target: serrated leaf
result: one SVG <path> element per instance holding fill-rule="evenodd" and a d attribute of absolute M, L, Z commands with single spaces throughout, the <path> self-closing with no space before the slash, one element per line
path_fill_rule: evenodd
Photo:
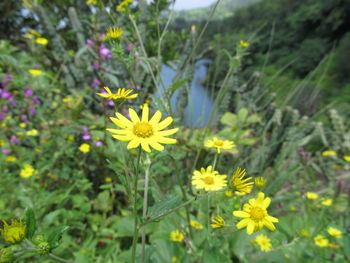
<path fill-rule="evenodd" d="M 154 217 L 162 214 L 167 211 L 172 209 L 180 205 L 182 201 L 182 199 L 180 196 L 176 196 L 172 195 L 173 196 L 170 196 L 166 199 L 156 203 L 156 204 L 149 208 L 148 212 L 148 216 L 150 217 Z"/>
<path fill-rule="evenodd" d="M 53 228 L 49 234 L 47 239 L 51 249 L 53 249 L 59 246 L 63 234 L 69 227 L 67 226 L 61 226 Z"/>
<path fill-rule="evenodd" d="M 227 112 L 222 116 L 221 121 L 221 123 L 225 125 L 227 125 L 231 127 L 236 125 L 237 123 L 237 116 L 235 114 L 228 112 Z"/>
<path fill-rule="evenodd" d="M 25 214 L 25 222 L 27 230 L 26 233 L 26 238 L 30 239 L 34 236 L 36 229 L 36 222 L 35 215 L 32 208 L 27 208 Z"/>

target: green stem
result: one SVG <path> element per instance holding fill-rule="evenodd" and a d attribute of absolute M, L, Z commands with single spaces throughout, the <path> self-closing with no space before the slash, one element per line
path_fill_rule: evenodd
<path fill-rule="evenodd" d="M 48 254 L 49 257 L 59 262 L 66 263 L 74 263 L 70 261 L 68 261 L 55 255 L 50 253 L 51 254 Z"/>
<path fill-rule="evenodd" d="M 138 155 L 137 158 L 137 162 L 135 167 L 134 182 L 134 203 L 133 207 L 134 227 L 134 231 L 132 247 L 132 253 L 131 262 L 134 263 L 135 263 L 136 255 L 136 248 L 138 236 L 138 228 L 137 224 L 138 220 L 137 213 L 137 188 L 138 180 L 139 168 L 141 156 L 141 147 L 139 147 Z"/>
<path fill-rule="evenodd" d="M 219 154 L 216 152 L 213 163 L 213 170 L 215 170 L 216 165 L 218 158 Z"/>
<path fill-rule="evenodd" d="M 147 215 L 148 203 L 148 195 L 149 183 L 149 179 L 150 161 L 145 172 L 145 179 L 144 194 L 143 211 L 143 215 L 142 213 L 143 220 L 146 220 Z M 141 237 L 142 243 L 141 258 L 141 262 L 144 263 L 145 257 L 144 259 L 145 253 L 146 234 L 146 229 L 144 225 L 142 228 L 142 233 Z"/>

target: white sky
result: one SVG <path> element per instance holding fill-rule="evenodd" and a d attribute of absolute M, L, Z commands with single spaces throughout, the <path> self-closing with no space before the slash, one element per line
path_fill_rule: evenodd
<path fill-rule="evenodd" d="M 215 0 L 176 0 L 174 9 L 177 10 L 193 9 L 194 8 L 206 7 L 215 2 L 217 1 Z M 151 2 L 153 0 L 148 0 L 148 2 Z"/>

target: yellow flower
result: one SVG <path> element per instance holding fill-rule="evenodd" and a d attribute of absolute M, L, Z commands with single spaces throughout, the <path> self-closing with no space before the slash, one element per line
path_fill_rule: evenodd
<path fill-rule="evenodd" d="M 42 71 L 38 69 L 31 69 L 27 71 L 33 76 L 38 76 L 42 74 Z"/>
<path fill-rule="evenodd" d="M 91 4 L 96 6 L 98 4 L 99 0 L 87 0 L 86 3 L 88 5 L 90 5 Z"/>
<path fill-rule="evenodd" d="M 74 141 L 75 137 L 73 135 L 69 135 L 67 138 L 67 140 L 72 141 Z"/>
<path fill-rule="evenodd" d="M 118 27 L 112 27 L 114 28 L 110 28 L 107 30 L 106 37 L 109 38 L 117 39 L 120 38 L 123 34 L 124 33 L 123 29 L 122 29 Z"/>
<path fill-rule="evenodd" d="M 260 250 L 263 251 L 267 252 L 271 250 L 272 245 L 271 244 L 271 240 L 266 236 L 262 234 L 261 234 L 257 236 L 256 237 L 254 241 L 256 243 L 260 246 Z"/>
<path fill-rule="evenodd" d="M 72 97 L 70 96 L 68 96 L 64 98 L 61 100 L 65 103 L 70 103 L 72 101 Z"/>
<path fill-rule="evenodd" d="M 255 186 L 257 186 L 259 188 L 263 188 L 266 184 L 267 180 L 263 177 L 259 176 L 260 177 L 256 177 L 254 180 L 255 182 Z"/>
<path fill-rule="evenodd" d="M 106 177 L 105 180 L 106 183 L 108 183 L 112 182 L 112 178 L 110 177 Z"/>
<path fill-rule="evenodd" d="M 290 212 L 291 210 L 292 212 L 296 211 L 296 208 L 293 204 L 290 208 Z"/>
<path fill-rule="evenodd" d="M 184 238 L 184 234 L 179 231 L 180 230 L 174 230 L 176 231 L 172 231 L 170 234 L 170 240 L 176 242 L 182 242 Z"/>
<path fill-rule="evenodd" d="M 340 245 L 332 243 L 330 243 L 329 242 L 328 247 L 333 248 L 340 248 Z"/>
<path fill-rule="evenodd" d="M 5 158 L 5 162 L 13 162 L 17 161 L 17 158 L 14 156 L 10 156 L 12 155 L 8 156 Z"/>
<path fill-rule="evenodd" d="M 34 175 L 35 171 L 35 169 L 29 164 L 25 164 L 21 171 L 20 172 L 20 176 L 23 178 L 28 178 Z"/>
<path fill-rule="evenodd" d="M 344 160 L 348 162 L 350 162 L 350 155 L 347 155 L 343 156 Z"/>
<path fill-rule="evenodd" d="M 21 137 L 21 135 L 22 137 L 24 133 L 22 132 L 16 132 L 16 135 Z"/>
<path fill-rule="evenodd" d="M 79 150 L 84 153 L 86 153 L 90 152 L 90 145 L 85 143 L 84 143 L 80 145 Z"/>
<path fill-rule="evenodd" d="M 173 256 L 171 260 L 172 263 L 178 263 L 177 257 Z"/>
<path fill-rule="evenodd" d="M 35 30 L 31 29 L 28 30 L 29 34 L 31 34 L 38 37 L 41 37 L 41 34 Z"/>
<path fill-rule="evenodd" d="M 325 206 L 331 206 L 333 203 L 333 199 L 329 198 L 324 200 L 323 200 L 321 204 Z"/>
<path fill-rule="evenodd" d="M 318 194 L 313 192 L 307 192 L 306 195 L 307 199 L 311 200 L 315 200 L 319 198 Z"/>
<path fill-rule="evenodd" d="M 249 43 L 243 40 L 242 41 L 241 39 L 239 43 L 241 47 L 245 48 L 249 46 Z"/>
<path fill-rule="evenodd" d="M 130 108 L 129 111 L 131 121 L 116 111 L 116 117 L 118 118 L 111 117 L 112 122 L 123 129 L 106 129 L 112 133 L 113 133 L 112 137 L 121 141 L 129 141 L 126 149 L 131 149 L 139 147 L 141 145 L 142 149 L 147 152 L 151 152 L 150 146 L 155 149 L 159 151 L 164 151 L 164 146 L 160 144 L 174 144 L 178 141 L 175 139 L 165 137 L 174 134 L 179 130 L 177 128 L 161 131 L 170 125 L 173 121 L 173 118 L 169 116 L 162 121 L 160 121 L 162 116 L 161 112 L 157 111 L 149 121 L 149 107 L 145 106 L 142 111 L 142 115 L 141 120 L 137 114 L 134 110 Z"/>
<path fill-rule="evenodd" d="M 211 225 L 210 223 L 211 228 L 217 229 L 219 228 L 223 228 L 225 226 L 225 222 L 223 218 L 222 217 L 218 215 L 219 216 L 214 217 L 216 218 L 211 219 Z"/>
<path fill-rule="evenodd" d="M 33 39 L 34 37 L 35 36 L 29 33 L 27 33 L 23 35 L 24 38 L 29 39 Z"/>
<path fill-rule="evenodd" d="M 329 227 L 327 230 L 328 233 L 332 236 L 337 238 L 341 238 L 342 236 L 342 232 L 338 229 L 333 227 Z"/>
<path fill-rule="evenodd" d="M 329 240 L 322 235 L 318 235 L 314 238 L 314 242 L 317 246 L 322 247 L 327 247 L 329 244 Z"/>
<path fill-rule="evenodd" d="M 48 40 L 45 38 L 39 37 L 41 38 L 36 38 L 35 41 L 35 43 L 42 45 L 47 45 L 48 44 Z"/>
<path fill-rule="evenodd" d="M 35 129 L 33 129 L 28 131 L 27 130 L 26 135 L 30 136 L 34 136 L 38 135 L 38 131 Z"/>
<path fill-rule="evenodd" d="M 117 6 L 116 10 L 121 12 L 125 12 L 126 11 L 126 7 L 130 5 L 133 1 L 134 0 L 125 0 Z"/>
<path fill-rule="evenodd" d="M 203 229 L 203 225 L 198 222 L 199 221 L 191 220 L 190 223 L 190 225 L 196 229 Z"/>
<path fill-rule="evenodd" d="M 305 229 L 302 229 L 299 231 L 299 235 L 305 237 L 310 237 L 310 235 L 309 231 Z"/>
<path fill-rule="evenodd" d="M 336 156 L 336 152 L 332 150 L 325 150 L 327 151 L 323 151 L 322 154 L 324 156 Z"/>
<path fill-rule="evenodd" d="M 203 168 L 202 167 L 200 171 L 196 170 L 193 172 L 192 181 L 192 185 L 197 189 L 203 189 L 206 191 L 213 191 L 220 190 L 225 187 L 227 186 L 227 176 L 225 175 L 221 175 L 217 172 L 219 171 L 214 171 L 212 170 L 212 166 L 208 166 L 207 169 Z"/>
<path fill-rule="evenodd" d="M 265 197 L 264 193 L 259 192 L 256 199 L 250 199 L 248 203 L 244 204 L 243 211 L 234 211 L 233 214 L 235 217 L 244 218 L 235 226 L 239 229 L 243 229 L 241 228 L 247 227 L 247 234 L 251 235 L 252 233 L 261 230 L 265 226 L 272 231 L 276 229 L 273 223 L 279 222 L 278 218 L 273 217 L 268 214 L 267 209 L 270 204 L 271 200 L 269 197 Z"/>
<path fill-rule="evenodd" d="M 245 169 L 237 168 L 231 179 L 231 187 L 235 190 L 235 194 L 240 195 L 244 195 L 249 194 L 252 190 L 254 182 L 250 181 L 251 179 L 252 181 L 252 177 L 247 177 L 249 178 L 244 179 L 245 174 L 246 176 L 246 171 Z"/>
<path fill-rule="evenodd" d="M 226 150 L 228 150 L 234 148 L 235 146 L 233 141 L 225 140 L 221 140 L 216 137 L 215 136 L 212 140 L 208 140 L 204 142 L 205 147 L 214 148 L 216 148 L 217 152 L 217 153 L 221 153 L 221 149 Z"/>
<path fill-rule="evenodd" d="M 26 227 L 22 222 L 21 220 L 12 219 L 10 226 L 4 219 L 3 222 L 3 229 L 0 229 L 2 235 L 7 243 L 13 244 L 21 242 L 24 238 L 26 234 Z"/>
<path fill-rule="evenodd" d="M 225 196 L 229 198 L 233 196 L 233 191 L 229 190 L 225 190 L 227 191 L 224 191 Z"/>
<path fill-rule="evenodd" d="M 4 145 L 5 144 L 3 140 L 0 140 L 0 147 Z"/>
<path fill-rule="evenodd" d="M 104 88 L 108 94 L 98 93 L 96 94 L 98 95 L 105 98 L 112 100 L 117 103 L 122 102 L 127 99 L 133 99 L 137 97 L 139 95 L 137 94 L 128 95 L 134 90 L 128 89 L 121 88 L 123 89 L 121 89 L 119 88 L 116 94 L 113 94 L 109 88 L 108 87 L 104 87 Z"/>
<path fill-rule="evenodd" d="M 21 123 L 20 122 L 19 127 L 24 129 L 27 125 L 26 123 Z"/>

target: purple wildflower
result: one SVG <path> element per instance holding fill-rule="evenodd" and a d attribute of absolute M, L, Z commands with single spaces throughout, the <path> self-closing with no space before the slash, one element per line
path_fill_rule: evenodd
<path fill-rule="evenodd" d="M 86 45 L 91 46 L 95 45 L 94 41 L 89 39 L 86 41 Z"/>
<path fill-rule="evenodd" d="M 103 45 L 100 45 L 100 56 L 103 58 L 111 58 L 113 57 L 111 53 L 110 54 L 110 49 L 106 48 L 105 45 L 101 44 Z"/>
<path fill-rule="evenodd" d="M 101 82 L 97 79 L 94 79 L 92 83 L 91 84 L 92 87 L 96 87 L 100 86 Z"/>
<path fill-rule="evenodd" d="M 12 152 L 11 149 L 3 149 L 2 152 L 3 154 L 8 155 Z"/>
<path fill-rule="evenodd" d="M 4 77 L 5 80 L 9 81 L 13 80 L 13 75 L 9 74 L 6 74 Z"/>
<path fill-rule="evenodd" d="M 13 135 L 9 138 L 11 139 L 9 140 L 11 144 L 20 144 L 20 142 L 15 135 Z"/>
<path fill-rule="evenodd" d="M 95 70 L 99 69 L 100 66 L 98 62 L 96 62 L 90 67 L 93 67 L 91 68 Z"/>
<path fill-rule="evenodd" d="M 29 97 L 33 95 L 33 90 L 30 88 L 26 88 L 25 93 L 25 97 Z"/>
<path fill-rule="evenodd" d="M 95 141 L 95 146 L 99 147 L 103 145 L 103 142 L 101 141 L 97 141 L 96 143 Z"/>

